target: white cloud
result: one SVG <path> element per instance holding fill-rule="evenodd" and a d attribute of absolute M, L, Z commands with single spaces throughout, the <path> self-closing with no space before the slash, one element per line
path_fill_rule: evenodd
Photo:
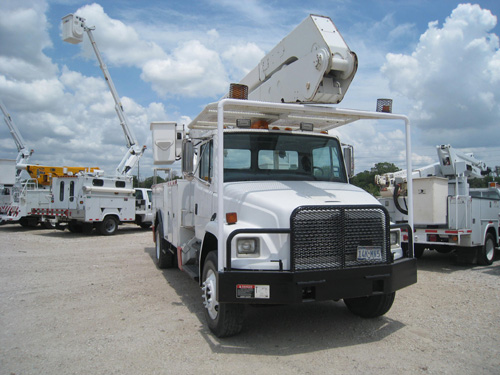
<path fill-rule="evenodd" d="M 57 68 L 43 52 L 44 49 L 53 47 L 47 29 L 47 21 L 45 13 L 47 6 L 43 1 L 31 0 L 33 1 L 19 1 L 3 0 L 0 14 L 0 44 L 1 48 L 0 65 L 0 72 L 12 79 L 30 80 L 50 77 L 57 72 Z"/>
<path fill-rule="evenodd" d="M 98 166 L 112 174 L 126 151 L 124 136 L 114 109 L 114 102 L 103 77 L 89 77 L 63 66 L 60 70 L 44 52 L 52 46 L 48 33 L 50 26 L 44 14 L 47 5 L 40 1 L 15 3 L 11 2 L 3 3 L 0 15 L 0 37 L 2 44 L 0 51 L 0 95 L 19 130 L 26 142 L 26 146 L 35 150 L 31 162 L 47 165 Z M 164 120 L 168 118 L 163 104 L 152 102 L 146 108 L 126 96 L 121 98 L 130 125 L 140 144 L 146 143 L 149 136 L 149 123 L 151 119 Z M 5 127 L 0 127 L 0 158 L 15 158 L 16 152 L 15 145 Z M 11 24 L 13 20 L 22 23 L 26 23 L 26 27 Z M 128 63 L 138 62 L 138 57 L 133 57 Z M 150 155 L 146 154 L 144 158 L 147 165 Z M 130 52 L 122 45 L 126 53 Z M 144 53 L 139 49 L 138 54 Z"/>
<path fill-rule="evenodd" d="M 165 53 L 156 43 L 143 40 L 132 26 L 128 26 L 118 20 L 110 18 L 104 11 L 101 5 L 95 3 L 79 9 L 74 13 L 86 19 L 86 25 L 90 27 L 95 26 L 96 30 L 93 34 L 99 49 L 105 57 L 106 60 L 109 64 L 142 67 L 148 60 L 165 57 Z M 84 39 L 84 53 L 87 57 L 94 58 L 94 52 L 86 36 Z"/>
<path fill-rule="evenodd" d="M 390 88 L 395 92 L 405 96 L 413 103 L 410 113 L 410 117 L 415 125 L 423 132 L 422 138 L 435 144 L 449 143 L 456 147 L 468 147 L 482 145 L 497 145 L 496 139 L 500 136 L 498 128 L 500 113 L 500 87 L 498 83 L 500 68 L 499 37 L 491 32 L 498 20 L 489 11 L 481 9 L 478 5 L 460 4 L 451 14 L 440 29 L 437 21 L 429 23 L 427 31 L 421 35 L 419 42 L 411 55 L 397 54 L 387 54 L 382 72 L 389 80 Z"/>
<path fill-rule="evenodd" d="M 231 75 L 234 80 L 239 81 L 250 71 L 254 68 L 265 55 L 264 51 L 254 43 L 247 43 L 243 44 L 230 46 L 227 50 L 222 53 L 222 58 L 227 61 L 229 66 L 233 68 Z"/>
<path fill-rule="evenodd" d="M 222 94 L 228 87 L 228 78 L 223 65 L 217 52 L 209 49 L 196 40 L 184 44 L 175 50 L 171 56 L 165 59 L 157 59 L 148 61 L 144 66 L 141 78 L 147 82 L 151 83 L 154 90 L 163 97 L 170 95 L 182 95 L 190 97 L 211 97 Z"/>

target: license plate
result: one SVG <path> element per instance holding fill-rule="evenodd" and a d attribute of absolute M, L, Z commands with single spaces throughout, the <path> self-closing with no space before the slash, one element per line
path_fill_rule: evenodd
<path fill-rule="evenodd" d="M 382 260 L 382 254 L 381 249 L 380 247 L 372 246 L 359 246 L 357 249 L 357 260 L 360 261 L 365 261 Z"/>

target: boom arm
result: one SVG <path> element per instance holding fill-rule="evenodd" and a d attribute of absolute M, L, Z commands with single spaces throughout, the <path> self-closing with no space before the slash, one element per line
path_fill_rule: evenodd
<path fill-rule="evenodd" d="M 342 100 L 357 70 L 357 55 L 350 50 L 330 18 L 324 16 L 310 15 L 263 58 L 258 65 L 239 82 L 248 86 L 248 99 L 252 100 L 273 102 L 338 103 Z"/>
<path fill-rule="evenodd" d="M 118 94 L 106 65 L 103 60 L 92 33 L 95 28 L 85 26 L 85 19 L 80 17 L 69 14 L 62 19 L 63 23 L 63 40 L 70 43 L 75 44 L 80 43 L 83 39 L 83 30 L 87 33 L 107 83 L 115 102 L 115 110 L 117 114 L 125 136 L 128 150 L 116 170 L 118 174 L 125 175 L 129 175 L 146 149 L 146 146 L 140 147 L 129 125 L 126 117 Z"/>
<path fill-rule="evenodd" d="M 454 179 L 460 177 L 474 177 L 481 178 L 490 173 L 491 171 L 484 162 L 475 159 L 473 155 L 454 150 L 451 145 L 441 145 L 436 147 L 438 155 L 439 161 L 430 165 L 417 169 L 413 170 L 412 174 L 413 178 L 429 177 L 432 176 Z M 393 193 L 395 185 L 402 182 L 406 182 L 407 176 L 407 171 L 404 170 L 375 176 L 375 182 L 384 192 Z"/>
<path fill-rule="evenodd" d="M 468 154 L 455 150 L 449 145 L 442 145 L 437 147 L 437 150 L 441 166 L 441 172 L 444 177 L 453 176 L 457 176 L 463 173 L 466 177 L 474 177 L 481 178 L 488 174 L 492 171 L 487 167 L 485 163 L 474 158 L 473 154 Z"/>
<path fill-rule="evenodd" d="M 0 107 L 2 111 L 4 116 L 4 120 L 7 125 L 17 147 L 18 153 L 16 160 L 16 165 L 17 167 L 26 165 L 34 150 L 28 150 L 25 145 L 25 142 L 18 129 L 7 110 L 2 101 L 0 99 Z M 21 169 L 18 168 L 17 173 L 17 177 L 19 177 L 21 173 Z"/>

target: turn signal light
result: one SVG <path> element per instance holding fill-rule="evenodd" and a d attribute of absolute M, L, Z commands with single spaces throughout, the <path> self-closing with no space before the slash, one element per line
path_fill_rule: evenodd
<path fill-rule="evenodd" d="M 231 213 L 226 213 L 226 220 L 227 224 L 232 225 L 230 224 L 235 224 L 237 221 L 237 213 L 235 212 L 229 212 Z"/>

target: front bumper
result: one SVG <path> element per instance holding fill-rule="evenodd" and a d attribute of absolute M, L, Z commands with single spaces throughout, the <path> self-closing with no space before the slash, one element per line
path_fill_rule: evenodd
<path fill-rule="evenodd" d="M 232 270 L 218 273 L 218 301 L 225 303 L 272 304 L 288 304 L 309 301 L 339 300 L 345 298 L 353 298 L 393 292 L 417 282 L 417 262 L 415 258 L 406 258 L 395 261 L 394 263 L 338 270 L 320 271 L 260 271 Z M 260 288 L 264 293 L 255 292 L 255 287 Z M 242 293 L 242 289 L 247 291 Z"/>

